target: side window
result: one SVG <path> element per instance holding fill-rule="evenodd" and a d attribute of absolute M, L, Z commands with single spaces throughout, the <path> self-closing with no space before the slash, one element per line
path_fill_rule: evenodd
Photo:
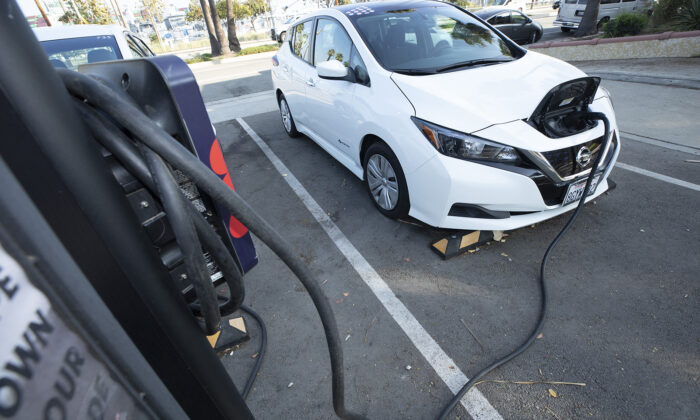
<path fill-rule="evenodd" d="M 349 67 L 352 47 L 352 43 L 349 37 L 343 28 L 336 21 L 328 19 L 318 19 L 314 55 L 314 64 L 316 64 L 334 59 L 341 62 L 347 67 Z"/>
<path fill-rule="evenodd" d="M 315 39 L 314 54 L 314 66 L 324 61 L 337 60 L 353 70 L 359 83 L 367 85 L 369 82 L 369 77 L 364 63 L 344 28 L 336 20 L 320 18 L 318 20 Z"/>
<path fill-rule="evenodd" d="M 512 12 L 511 15 L 511 23 L 514 24 L 523 24 L 527 22 L 529 20 L 524 15 L 518 12 Z"/>
<path fill-rule="evenodd" d="M 309 20 L 295 26 L 293 31 L 292 46 L 292 50 L 295 55 L 311 64 L 311 39 L 313 23 L 313 20 Z"/>
<path fill-rule="evenodd" d="M 493 25 L 500 25 L 509 24 L 510 22 L 510 15 L 509 13 L 505 13 L 496 16 L 492 18 L 489 22 Z"/>

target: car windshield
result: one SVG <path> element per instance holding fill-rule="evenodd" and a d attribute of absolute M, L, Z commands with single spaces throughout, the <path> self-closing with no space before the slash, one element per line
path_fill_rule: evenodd
<path fill-rule="evenodd" d="M 376 11 L 370 8 L 356 13 L 351 8 L 345 12 L 353 23 L 369 48 L 382 66 L 391 71 L 409 74 L 431 74 L 436 72 L 461 69 L 473 65 L 491 64 L 503 61 L 510 61 L 518 57 L 520 52 L 512 49 L 502 38 L 475 18 L 455 7 L 439 4 L 440 5 L 394 10 Z"/>
<path fill-rule="evenodd" d="M 75 70 L 79 65 L 121 59 L 122 56 L 117 45 L 115 37 L 110 35 L 102 35 L 100 36 L 94 36 L 52 40 L 43 41 L 41 44 L 54 67 Z"/>

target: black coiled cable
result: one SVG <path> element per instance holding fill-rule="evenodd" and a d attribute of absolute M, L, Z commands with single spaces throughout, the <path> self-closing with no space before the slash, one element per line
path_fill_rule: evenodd
<path fill-rule="evenodd" d="M 308 292 L 319 314 L 323 326 L 331 362 L 333 406 L 338 417 L 345 419 L 364 419 L 364 417 L 349 411 L 345 407 L 344 390 L 343 353 L 334 314 L 327 299 L 315 277 L 285 239 L 237 194 L 178 142 L 158 126 L 139 109 L 125 100 L 114 90 L 83 74 L 63 69 L 56 69 L 68 91 L 85 106 L 93 107 L 103 112 L 131 134 L 136 139 L 166 162 L 184 173 L 213 199 L 233 214 L 259 238 L 294 272 Z M 108 130 L 101 124 L 90 128 L 98 131 L 97 135 Z"/>
<path fill-rule="evenodd" d="M 540 310 L 537 323 L 529 336 L 516 349 L 477 372 L 455 395 L 444 408 L 437 419 L 444 420 L 465 394 L 488 373 L 508 362 L 522 353 L 532 344 L 543 327 L 546 316 L 548 303 L 545 273 L 547 262 L 552 251 L 563 236 L 569 229 L 582 209 L 588 196 L 592 181 L 596 175 L 597 170 L 611 139 L 610 126 L 608 119 L 603 113 L 593 112 L 579 112 L 574 117 L 591 120 L 602 120 L 604 124 L 604 135 L 605 139 L 591 169 L 584 188 L 583 194 L 575 210 L 563 228 L 550 244 L 545 253 L 542 260 L 539 273 L 539 282 L 541 297 Z"/>

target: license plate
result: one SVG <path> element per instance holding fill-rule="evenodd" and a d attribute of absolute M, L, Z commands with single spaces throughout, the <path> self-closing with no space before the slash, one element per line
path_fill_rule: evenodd
<path fill-rule="evenodd" d="M 562 203 L 562 207 L 573 202 L 580 200 L 583 195 L 587 179 L 583 179 L 570 185 L 567 190 L 566 194 Z M 598 182 L 600 178 L 600 175 L 596 175 L 591 182 L 591 186 L 589 192 L 589 196 L 595 192 Z"/>
<path fill-rule="evenodd" d="M 578 10 L 575 12 L 575 16 L 583 16 L 584 14 L 584 10 Z"/>

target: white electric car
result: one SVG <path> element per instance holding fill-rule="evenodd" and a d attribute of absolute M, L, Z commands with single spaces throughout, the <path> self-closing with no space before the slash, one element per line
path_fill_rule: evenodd
<path fill-rule="evenodd" d="M 284 128 L 289 135 L 306 134 L 366 183 L 370 196 L 380 212 L 389 217 L 411 216 L 431 226 L 455 229 L 511 230 L 538 222 L 572 210 L 580 199 L 594 159 L 604 154 L 588 201 L 609 189 L 607 178 L 619 153 L 619 138 L 611 100 L 598 81 L 567 63 L 524 49 L 475 16 L 449 4 L 435 1 L 389 1 L 355 4 L 315 12 L 296 22 L 273 60 L 272 76 Z M 612 141 L 604 148 L 604 124 L 580 118 L 583 110 L 603 112 L 611 122 Z"/>

